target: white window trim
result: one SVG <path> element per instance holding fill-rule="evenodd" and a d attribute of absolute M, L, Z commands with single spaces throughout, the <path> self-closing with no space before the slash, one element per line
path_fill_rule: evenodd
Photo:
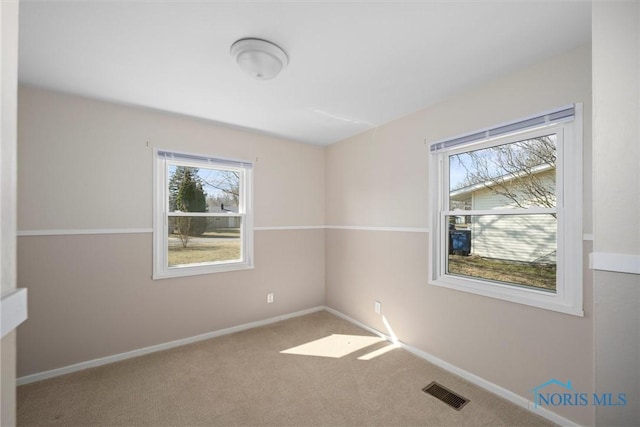
<path fill-rule="evenodd" d="M 253 179 L 253 170 L 250 162 L 211 158 L 207 157 L 155 148 L 153 152 L 154 159 L 153 164 L 153 205 L 154 209 L 153 222 L 153 280 L 243 270 L 253 268 L 253 195 L 252 189 Z M 167 163 L 196 167 L 211 167 L 224 170 L 242 170 L 244 177 L 241 183 L 241 191 L 242 197 L 239 204 L 239 213 L 171 213 L 174 216 L 241 217 L 241 251 L 241 261 L 195 264 L 170 268 L 168 266 L 168 208 Z M 166 160 L 160 153 L 170 153 L 176 156 L 177 160 Z M 199 158 L 203 160 L 193 160 Z"/>
<path fill-rule="evenodd" d="M 583 156 L 582 147 L 583 109 L 582 104 L 575 104 L 575 116 L 572 121 L 540 126 L 493 138 L 487 138 L 476 142 L 438 151 L 430 155 L 429 168 L 429 179 L 431 227 L 430 240 L 431 255 L 429 259 L 429 284 L 577 316 L 584 317 L 583 302 L 582 190 L 582 170 Z M 558 229 L 557 238 L 557 286 L 556 293 L 465 277 L 446 274 L 446 260 L 447 254 L 442 217 L 448 204 L 448 163 L 444 160 L 454 154 L 493 145 L 519 141 L 537 135 L 551 132 L 558 132 L 560 142 L 558 153 L 558 160 L 562 173 L 558 175 L 556 184 Z M 546 209 L 533 209 L 514 212 L 526 214 L 538 211 L 542 213 Z M 502 210 L 487 212 L 504 214 L 509 212 Z"/>

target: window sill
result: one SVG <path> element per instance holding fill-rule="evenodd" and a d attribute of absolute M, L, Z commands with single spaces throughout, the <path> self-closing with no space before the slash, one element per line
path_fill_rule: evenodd
<path fill-rule="evenodd" d="M 183 277 L 199 275 L 211 274 L 255 269 L 254 268 L 253 264 L 247 263 L 232 263 L 228 264 L 224 264 L 200 266 L 186 267 L 174 268 L 159 272 L 154 272 L 152 278 L 153 280 L 157 280 Z"/>
<path fill-rule="evenodd" d="M 519 288 L 512 286 L 458 277 L 448 276 L 441 277 L 435 280 L 431 280 L 428 284 L 432 285 L 456 290 L 496 299 L 502 300 L 571 315 L 579 317 L 585 317 L 582 308 L 578 308 L 564 302 L 559 295 L 548 292 L 532 289 Z"/>

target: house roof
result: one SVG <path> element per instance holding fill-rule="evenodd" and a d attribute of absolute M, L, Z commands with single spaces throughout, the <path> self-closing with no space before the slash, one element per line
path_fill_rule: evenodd
<path fill-rule="evenodd" d="M 470 199 L 472 193 L 494 186 L 496 182 L 495 179 L 483 182 L 477 183 L 451 191 L 450 196 L 450 200 L 462 201 Z M 553 166 L 546 164 L 539 165 L 532 168 L 532 173 L 537 174 L 545 172 L 553 169 Z M 504 182 L 509 182 L 523 175 L 524 174 L 507 174 L 496 178 Z"/>

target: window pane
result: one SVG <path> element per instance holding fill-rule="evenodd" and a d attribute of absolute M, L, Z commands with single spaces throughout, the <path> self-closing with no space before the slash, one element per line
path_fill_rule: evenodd
<path fill-rule="evenodd" d="M 556 146 L 556 134 L 545 136 L 449 156 L 450 210 L 478 210 L 504 208 L 524 208 L 534 206 L 553 209 L 556 205 L 555 177 L 557 153 Z"/>
<path fill-rule="evenodd" d="M 179 211 L 184 212 L 239 213 L 240 186 L 241 172 L 235 171 L 203 167 L 197 168 L 170 164 L 168 168 L 169 212 Z"/>
<path fill-rule="evenodd" d="M 457 275 L 485 279 L 498 282 L 536 288 L 556 292 L 556 239 L 557 221 L 553 214 L 538 214 L 536 215 L 490 215 L 468 216 L 446 216 L 449 226 L 447 248 L 448 252 L 447 265 L 447 273 Z"/>
<path fill-rule="evenodd" d="M 241 261 L 242 257 L 241 244 L 241 217 L 233 216 L 226 217 L 169 217 L 168 244 L 168 267 L 174 267 L 205 263 L 215 263 L 237 261 Z"/>

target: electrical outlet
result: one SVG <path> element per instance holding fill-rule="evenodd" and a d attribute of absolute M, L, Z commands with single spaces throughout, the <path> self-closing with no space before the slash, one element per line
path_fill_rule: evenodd
<path fill-rule="evenodd" d="M 267 296 L 267 303 L 269 304 L 274 302 L 274 293 L 268 293 Z"/>
<path fill-rule="evenodd" d="M 381 303 L 379 301 L 375 301 L 374 308 L 376 314 L 380 314 L 381 312 Z"/>

